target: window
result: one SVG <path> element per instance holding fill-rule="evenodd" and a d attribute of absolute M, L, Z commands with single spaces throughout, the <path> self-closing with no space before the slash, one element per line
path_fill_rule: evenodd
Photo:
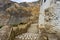
<path fill-rule="evenodd" d="M 43 1 L 46 2 L 46 0 Z"/>

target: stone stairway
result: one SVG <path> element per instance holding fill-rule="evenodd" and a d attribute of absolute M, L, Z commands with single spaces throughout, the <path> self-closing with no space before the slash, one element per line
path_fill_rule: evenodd
<path fill-rule="evenodd" d="M 19 35 L 14 39 L 17 40 L 39 40 L 39 34 L 31 33 L 25 33 L 21 35 Z"/>
<path fill-rule="evenodd" d="M 37 25 L 39 24 L 35 23 L 32 23 L 30 26 L 30 28 L 28 28 L 27 32 L 22 34 L 15 37 L 15 40 L 39 40 L 40 35 L 38 31 Z"/>

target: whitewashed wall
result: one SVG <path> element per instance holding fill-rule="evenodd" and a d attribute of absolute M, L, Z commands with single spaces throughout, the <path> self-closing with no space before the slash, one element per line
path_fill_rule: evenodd
<path fill-rule="evenodd" d="M 51 6 L 51 3 L 53 0 L 46 0 L 45 4 L 43 1 L 42 5 L 40 6 L 40 14 L 39 14 L 39 28 L 41 25 L 44 25 L 44 16 L 46 15 L 44 14 L 45 12 L 44 11 L 45 11 L 45 9 L 49 8 Z M 44 1 L 44 0 L 43 0 Z"/>

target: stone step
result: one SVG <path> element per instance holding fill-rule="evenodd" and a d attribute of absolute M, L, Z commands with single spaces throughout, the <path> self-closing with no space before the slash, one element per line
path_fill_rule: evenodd
<path fill-rule="evenodd" d="M 15 37 L 15 40 L 39 40 L 40 35 L 39 34 L 31 33 L 24 33 L 26 34 L 19 35 Z"/>
<path fill-rule="evenodd" d="M 37 26 L 38 24 L 37 23 L 33 23 L 29 26 L 31 27 L 27 30 L 27 33 L 24 33 L 15 37 L 15 40 L 38 40 L 40 36 L 40 33 L 39 35 Z"/>
<path fill-rule="evenodd" d="M 32 25 L 31 23 L 29 30 L 28 28 L 27 32 L 32 33 L 38 33 L 38 29 L 37 26 L 38 24 L 37 23 L 33 23 Z"/>

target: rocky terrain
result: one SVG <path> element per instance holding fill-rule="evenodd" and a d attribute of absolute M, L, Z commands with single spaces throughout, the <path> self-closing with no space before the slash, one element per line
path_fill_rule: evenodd
<path fill-rule="evenodd" d="M 26 2 L 18 3 L 10 1 L 11 2 L 4 3 L 2 4 L 1 2 L 0 9 L 0 40 L 60 40 L 60 28 L 59 27 L 60 25 L 59 21 L 60 23 L 59 17 L 60 19 L 60 15 L 58 15 L 60 11 L 58 11 L 60 7 L 60 5 L 59 7 L 60 3 L 58 6 L 58 4 L 52 5 L 55 7 L 50 7 L 46 9 L 44 15 L 45 15 L 44 18 L 44 27 L 40 26 L 38 26 L 38 19 L 40 7 L 40 3 L 38 1 L 36 2 Z M 40 29 L 40 27 L 41 27 L 41 28 Z"/>
<path fill-rule="evenodd" d="M 39 11 L 38 13 L 39 10 L 39 3 L 38 2 L 34 3 L 27 3 L 25 2 L 21 3 L 11 2 L 6 4 L 2 7 L 0 7 L 4 9 L 1 9 L 0 14 L 0 18 L 1 22 L 0 20 L 0 25 L 11 24 L 16 24 L 14 23 L 18 24 L 24 22 L 25 23 L 30 20 L 30 17 L 33 16 L 38 16 Z M 36 5 L 35 6 L 35 4 L 36 4 Z M 24 21 L 24 19 L 25 19 L 25 20 Z M 25 21 L 26 20 L 28 21 Z"/>
<path fill-rule="evenodd" d="M 23 34 L 24 33 L 27 34 L 27 29 L 29 32 L 35 32 L 33 29 L 34 28 L 37 30 L 37 28 L 36 27 L 37 27 L 37 24 L 36 24 L 36 27 L 34 27 L 32 28 L 32 25 L 30 24 L 35 23 L 35 21 L 38 22 L 37 18 L 38 20 L 39 8 L 40 8 L 39 2 L 31 2 L 31 3 L 23 2 L 23 3 L 16 3 L 16 2 L 12 2 L 12 1 L 9 2 L 8 3 L 4 3 L 3 4 L 1 3 L 1 5 L 0 5 L 0 40 L 16 40 L 16 37 L 19 35 Z M 32 35 L 36 33 L 31 33 Z M 35 26 L 35 24 L 33 24 L 33 26 Z M 28 36 L 30 33 L 28 33 Z M 30 26 L 31 25 L 31 27 Z M 32 28 L 32 30 L 31 29 Z M 36 32 L 38 32 L 36 31 Z M 36 36 L 36 37 L 38 37 Z M 29 30 L 28 29 L 29 29 Z M 30 30 L 31 30 L 31 31 Z M 33 31 L 32 30 L 33 30 Z"/>

